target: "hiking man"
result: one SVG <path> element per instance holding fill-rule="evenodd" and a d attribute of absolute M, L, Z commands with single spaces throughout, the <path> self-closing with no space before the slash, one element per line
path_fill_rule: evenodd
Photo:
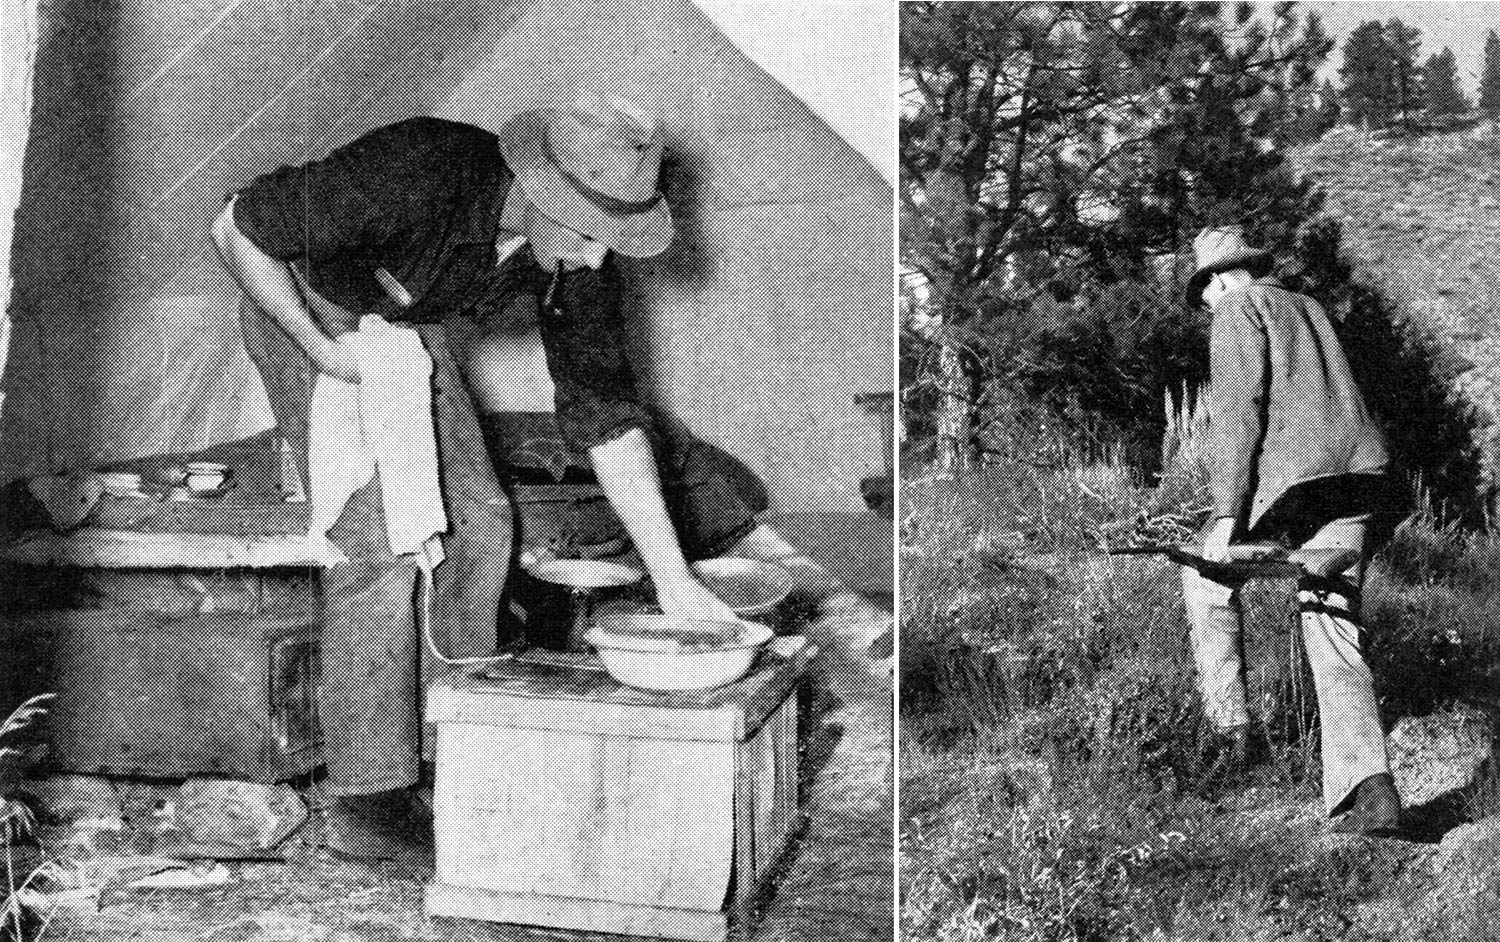
<path fill-rule="evenodd" d="M 1196 271 L 1188 286 L 1188 303 L 1211 308 L 1211 384 L 1208 396 L 1210 475 L 1214 510 L 1201 535 L 1203 557 L 1217 562 L 1229 559 L 1231 543 L 1273 540 L 1308 558 L 1298 585 L 1300 626 L 1314 677 L 1320 716 L 1324 803 L 1336 831 L 1376 835 L 1396 828 L 1402 806 L 1392 778 L 1371 674 L 1363 655 L 1360 601 L 1372 517 L 1384 507 L 1389 459 L 1383 434 L 1369 415 L 1328 317 L 1314 300 L 1286 289 L 1273 277 L 1271 253 L 1248 245 L 1239 227 L 1206 229 L 1194 240 Z M 1249 743 L 1242 646 L 1243 620 L 1240 585 L 1217 582 L 1185 566 L 1182 576 L 1200 690 L 1210 720 L 1225 738 L 1234 763 L 1243 767 Z"/>
<path fill-rule="evenodd" d="M 308 472 L 309 412 L 321 373 L 349 384 L 361 381 L 359 329 L 369 315 L 414 326 L 432 362 L 431 394 L 442 502 L 449 528 L 433 579 L 432 628 L 448 654 L 491 655 L 501 594 L 511 560 L 513 511 L 496 478 L 445 321 L 461 317 L 492 323 L 518 294 L 538 298 L 538 324 L 556 394 L 556 421 L 564 439 L 591 460 L 598 481 L 650 573 L 663 611 L 691 617 L 730 618 L 730 610 L 693 577 L 668 514 L 653 450 L 656 427 L 639 400 L 622 333 L 621 280 L 613 255 L 645 258 L 664 252 L 674 237 L 672 217 L 657 186 L 664 137 L 654 121 L 627 101 L 590 94 L 566 108 L 525 111 L 496 132 L 424 116 L 374 130 L 319 160 L 265 174 L 231 196 L 211 231 L 223 260 L 250 301 L 241 311 L 247 346 L 265 381 L 278 425 Z M 394 555 L 386 539 L 393 506 L 414 495 L 382 494 L 379 471 L 348 498 L 327 536 L 344 558 L 324 572 L 320 712 L 330 794 L 325 841 L 333 853 L 355 859 L 425 860 L 431 846 L 430 820 L 410 789 L 419 779 L 418 640 L 413 602 L 420 554 Z"/>

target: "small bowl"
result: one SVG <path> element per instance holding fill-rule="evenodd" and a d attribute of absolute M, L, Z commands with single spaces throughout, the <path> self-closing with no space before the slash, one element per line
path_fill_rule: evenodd
<path fill-rule="evenodd" d="M 615 680 L 628 686 L 657 691 L 707 690 L 735 682 L 747 673 L 760 649 L 774 636 L 771 629 L 757 623 L 685 619 L 665 615 L 641 613 L 622 613 L 606 616 L 584 636 L 597 651 L 606 669 Z"/>
<path fill-rule="evenodd" d="M 185 484 L 189 490 L 202 492 L 219 490 L 225 486 L 230 474 L 230 469 L 227 465 L 211 462 L 188 462 L 185 467 Z"/>
<path fill-rule="evenodd" d="M 794 584 L 792 574 L 781 565 L 731 556 L 700 561 L 692 564 L 693 571 L 709 590 L 741 617 L 763 615 L 773 611 L 790 593 Z"/>

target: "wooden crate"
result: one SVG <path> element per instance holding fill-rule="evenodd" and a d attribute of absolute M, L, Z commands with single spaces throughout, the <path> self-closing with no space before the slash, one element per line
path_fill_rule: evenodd
<path fill-rule="evenodd" d="M 758 885 L 788 844 L 797 826 L 797 685 L 815 648 L 800 637 L 778 638 L 750 676 L 724 689 L 690 694 L 658 694 L 622 687 L 585 655 L 552 655 L 550 664 L 506 663 L 482 676 L 458 672 L 434 684 L 428 691 L 428 717 L 438 729 L 435 788 L 436 870 L 425 897 L 429 914 L 585 931 L 712 942 L 728 937 L 728 909 L 745 926 Z"/>

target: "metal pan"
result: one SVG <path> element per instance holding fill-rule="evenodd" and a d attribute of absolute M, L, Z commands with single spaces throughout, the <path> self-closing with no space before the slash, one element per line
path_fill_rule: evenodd
<path fill-rule="evenodd" d="M 639 582 L 645 576 L 642 571 L 634 567 L 602 560 L 559 559 L 535 563 L 524 568 L 529 574 L 539 580 L 576 589 L 598 589 L 624 586 Z"/>

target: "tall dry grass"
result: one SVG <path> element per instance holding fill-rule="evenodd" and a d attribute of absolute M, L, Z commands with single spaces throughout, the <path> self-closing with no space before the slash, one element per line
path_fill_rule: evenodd
<path fill-rule="evenodd" d="M 30 768 L 36 745 L 36 729 L 50 708 L 53 694 L 41 694 L 21 703 L 0 725 L 0 872 L 0 938 L 12 942 L 34 942 L 46 929 L 49 918 L 26 900 L 36 883 L 48 876 L 51 864 L 17 856 L 16 847 L 33 837 L 37 824 L 31 808 L 18 794 L 18 787 Z"/>
<path fill-rule="evenodd" d="M 1078 940 L 1232 937 L 1243 914 L 1271 905 L 1297 925 L 1315 926 L 1366 891 L 1358 881 L 1328 885 L 1329 870 L 1298 867 L 1295 851 L 1223 816 L 1242 790 L 1222 776 L 1219 748 L 1198 703 L 1176 568 L 1154 559 L 1108 557 L 1098 547 L 1128 539 L 1178 540 L 1190 536 L 1207 508 L 1202 413 L 1170 402 L 1164 476 L 1150 488 L 1111 456 L 1058 454 L 1048 462 L 990 467 L 963 480 L 913 477 L 904 494 L 902 589 L 902 913 L 907 938 Z M 1376 561 L 1365 605 L 1375 640 L 1370 654 L 1390 714 L 1435 710 L 1494 687 L 1497 658 L 1494 616 L 1500 616 L 1500 542 L 1490 535 L 1466 533 L 1419 511 L 1405 522 Z M 1246 593 L 1247 680 L 1263 760 L 1250 784 L 1271 800 L 1311 806 L 1318 798 L 1317 717 L 1311 679 L 1302 654 L 1290 581 L 1254 583 Z M 1472 814 L 1494 813 L 1497 788 L 1480 781 L 1469 793 Z"/>

